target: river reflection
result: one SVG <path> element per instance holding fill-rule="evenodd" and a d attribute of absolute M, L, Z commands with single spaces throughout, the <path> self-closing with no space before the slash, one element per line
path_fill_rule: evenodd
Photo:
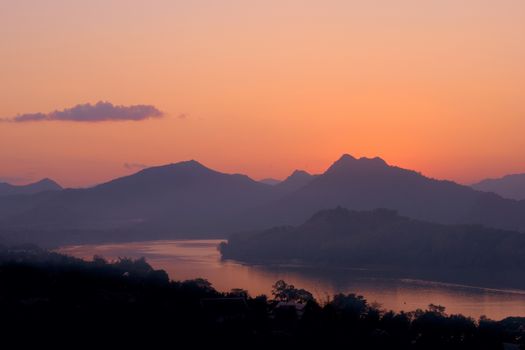
<path fill-rule="evenodd" d="M 95 255 L 100 255 L 109 260 L 124 257 L 136 258 L 143 257 L 155 268 L 165 270 L 173 280 L 193 279 L 199 277 L 209 280 L 217 290 L 226 291 L 236 288 L 247 289 L 251 295 L 271 294 L 271 286 L 276 280 L 281 279 L 312 292 L 321 301 L 338 292 L 357 293 L 365 296 L 368 301 L 377 301 L 386 309 L 411 311 L 417 308 L 424 308 L 431 303 L 446 306 L 448 313 L 460 313 L 477 318 L 482 315 L 495 319 L 501 319 L 508 316 L 525 316 L 525 290 L 518 290 L 486 288 L 450 283 L 443 283 L 399 275 L 395 276 L 384 271 L 361 269 L 337 269 L 315 268 L 300 266 L 276 266 L 268 267 L 248 265 L 233 261 L 222 261 L 217 247 L 221 240 L 171 240 L 74 246 L 62 247 L 57 251 L 89 260 Z"/>

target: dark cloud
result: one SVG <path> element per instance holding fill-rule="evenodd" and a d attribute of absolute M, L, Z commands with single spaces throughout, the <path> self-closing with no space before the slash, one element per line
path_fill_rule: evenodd
<path fill-rule="evenodd" d="M 85 104 L 80 104 L 71 108 L 66 109 L 45 114 L 41 113 L 21 114 L 9 119 L 4 119 L 4 121 L 19 122 L 54 121 L 96 122 L 109 121 L 121 121 L 128 120 L 137 121 L 152 118 L 162 117 L 164 114 L 154 106 L 150 105 L 140 105 L 124 106 L 114 105 L 111 103 L 101 101 L 93 105 L 89 103 Z"/>
<path fill-rule="evenodd" d="M 149 167 L 149 165 L 138 163 L 124 163 L 124 167 L 127 169 L 144 169 Z"/>

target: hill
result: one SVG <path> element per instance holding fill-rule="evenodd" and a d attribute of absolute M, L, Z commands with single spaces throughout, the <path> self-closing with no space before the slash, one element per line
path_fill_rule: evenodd
<path fill-rule="evenodd" d="M 476 190 L 488 192 L 493 192 L 503 197 L 518 200 L 525 200 L 525 174 L 513 174 L 511 175 L 507 175 L 503 177 L 495 179 L 487 179 L 483 180 L 477 183 L 470 186 Z"/>
<path fill-rule="evenodd" d="M 320 211 L 298 227 L 285 226 L 250 234 L 234 235 L 221 248 L 222 257 L 251 262 L 301 262 L 339 266 L 371 266 L 393 268 L 450 269 L 482 269 L 486 271 L 522 271 L 525 267 L 525 233 L 486 228 L 478 225 L 444 225 L 415 220 L 399 215 L 394 211 L 383 209 L 368 211 L 353 211 L 339 207 L 335 209 Z"/>
<path fill-rule="evenodd" d="M 90 229 L 94 230 L 137 227 L 146 226 L 150 228 L 154 226 L 157 231 L 164 230 L 168 231 L 193 232 L 197 230 L 213 231 L 216 227 L 212 224 L 221 218 L 238 212 L 242 209 L 272 198 L 272 187 L 255 181 L 243 175 L 216 172 L 193 160 L 164 166 L 148 168 L 130 176 L 123 177 L 88 189 L 68 189 L 40 201 L 36 197 L 34 203 L 19 199 L 21 209 L 3 220 L 4 227 L 17 228 L 62 229 Z"/>
<path fill-rule="evenodd" d="M 0 183 L 0 196 L 15 195 L 22 195 L 35 194 L 40 192 L 49 191 L 58 191 L 62 189 L 60 185 L 54 181 L 50 179 L 46 178 L 34 183 L 29 184 L 25 185 L 12 185 L 8 183 Z"/>
<path fill-rule="evenodd" d="M 91 188 L 41 192 L 33 195 L 0 196 L 0 236 L 8 237 L 10 241 L 36 242 L 48 246 L 47 238 L 52 238 L 53 244 L 174 238 L 224 237 L 233 232 L 257 230 L 280 225 L 298 225 L 319 210 L 341 206 L 354 210 L 371 210 L 377 208 L 386 208 L 398 211 L 402 215 L 421 220 L 446 224 L 478 224 L 506 230 L 525 231 L 525 202 L 502 198 L 497 194 L 478 191 L 449 181 L 431 179 L 417 172 L 389 165 L 380 158 L 355 158 L 349 155 L 344 155 L 322 174 L 312 175 L 299 170 L 277 185 L 269 185 L 254 180 L 245 175 L 222 173 L 208 168 L 194 160 L 144 169 L 136 173 Z"/>
<path fill-rule="evenodd" d="M 317 176 L 297 190 L 284 196 L 262 208 L 244 214 L 245 225 L 255 229 L 271 225 L 298 225 L 319 210 L 341 206 L 356 210 L 371 210 L 377 208 L 386 208 L 396 210 L 401 214 L 418 219 L 447 224 L 479 224 L 498 228 L 521 231 L 525 230 L 525 201 L 518 201 L 503 198 L 496 194 L 483 192 L 449 181 L 429 178 L 417 172 L 389 165 L 382 158 L 355 158 L 349 155 L 344 155 L 322 174 Z"/>
<path fill-rule="evenodd" d="M 313 180 L 317 175 L 312 175 L 305 171 L 301 170 L 295 170 L 292 174 L 283 181 L 276 186 L 284 193 L 290 193 L 295 191 L 305 186 Z"/>

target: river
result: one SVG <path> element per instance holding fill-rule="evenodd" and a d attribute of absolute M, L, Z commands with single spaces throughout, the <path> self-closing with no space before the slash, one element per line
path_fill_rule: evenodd
<path fill-rule="evenodd" d="M 217 290 L 228 291 L 234 288 L 244 288 L 253 296 L 261 294 L 271 295 L 271 286 L 276 280 L 283 279 L 287 282 L 310 291 L 321 302 L 338 292 L 361 294 L 370 302 L 379 302 L 385 310 L 410 311 L 420 308 L 424 309 L 431 303 L 445 306 L 447 313 L 460 313 L 477 319 L 482 315 L 496 320 L 511 316 L 525 316 L 525 290 L 488 288 L 471 285 L 448 283 L 393 275 L 387 272 L 364 269 L 333 269 L 286 265 L 270 266 L 249 265 L 234 261 L 223 261 L 217 249 L 220 240 L 167 240 L 125 243 L 70 246 L 59 248 L 59 252 L 88 260 L 97 254 L 111 261 L 121 257 L 137 258 L 144 257 L 154 268 L 166 270 L 172 280 L 182 280 L 198 278 L 206 278 Z"/>

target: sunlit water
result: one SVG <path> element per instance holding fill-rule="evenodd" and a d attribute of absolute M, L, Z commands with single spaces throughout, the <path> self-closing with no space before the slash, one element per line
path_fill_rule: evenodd
<path fill-rule="evenodd" d="M 379 271 L 360 269 L 329 269 L 298 266 L 277 266 L 267 267 L 242 264 L 238 262 L 221 260 L 217 247 L 221 240 L 172 240 L 92 245 L 60 247 L 59 252 L 90 260 L 96 254 L 111 260 L 121 257 L 139 258 L 144 256 L 154 268 L 166 270 L 172 280 L 183 280 L 201 277 L 210 281 L 217 290 L 228 291 L 234 288 L 242 288 L 248 290 L 251 295 L 271 294 L 271 286 L 276 280 L 281 279 L 312 292 L 321 301 L 338 292 L 363 294 L 369 302 L 378 301 L 384 309 L 411 311 L 420 308 L 425 309 L 430 303 L 446 306 L 447 313 L 460 313 L 477 318 L 482 315 L 495 319 L 501 319 L 508 316 L 525 316 L 525 290 L 508 290 L 444 283 L 411 278 L 394 277 L 390 274 Z"/>

